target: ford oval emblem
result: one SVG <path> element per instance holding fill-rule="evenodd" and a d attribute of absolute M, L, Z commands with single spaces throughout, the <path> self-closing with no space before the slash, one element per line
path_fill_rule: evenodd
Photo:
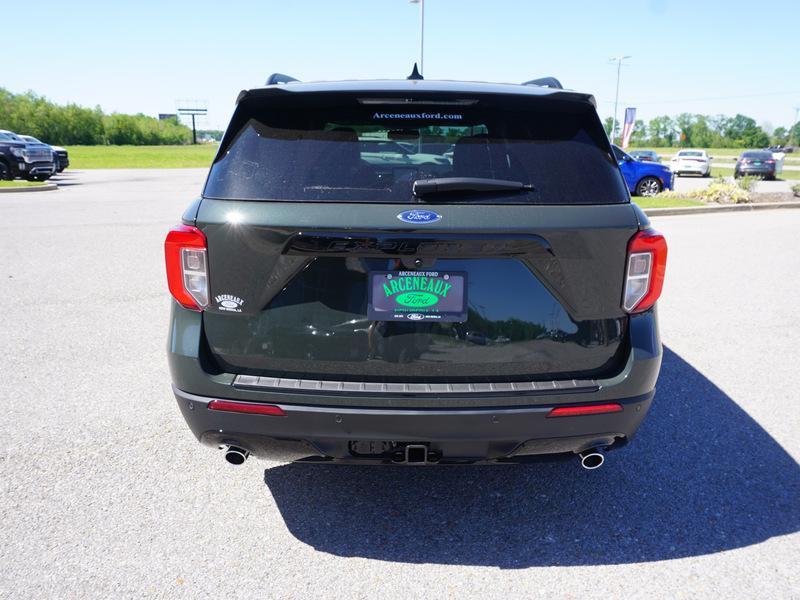
<path fill-rule="evenodd" d="M 397 215 L 398 219 L 406 223 L 417 224 L 424 224 L 433 223 L 441 220 L 443 216 L 433 211 L 418 209 L 413 210 L 405 211 Z"/>

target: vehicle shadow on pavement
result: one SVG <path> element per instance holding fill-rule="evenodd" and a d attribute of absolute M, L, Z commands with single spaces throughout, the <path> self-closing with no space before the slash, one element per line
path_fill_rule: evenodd
<path fill-rule="evenodd" d="M 78 185 L 83 185 L 84 182 L 78 177 L 76 172 L 70 172 L 68 173 L 63 173 L 57 174 L 50 178 L 49 182 L 54 183 L 61 187 L 73 186 Z"/>
<path fill-rule="evenodd" d="M 599 471 L 584 471 L 576 461 L 499 466 L 408 468 L 290 464 L 266 470 L 264 479 L 289 529 L 297 539 L 327 553 L 399 562 L 479 565 L 515 568 L 543 565 L 596 565 L 653 561 L 701 555 L 742 547 L 800 530 L 800 467 L 781 446 L 728 396 L 667 347 L 655 402 L 636 439 L 622 451 L 609 453 L 606 463 Z"/>

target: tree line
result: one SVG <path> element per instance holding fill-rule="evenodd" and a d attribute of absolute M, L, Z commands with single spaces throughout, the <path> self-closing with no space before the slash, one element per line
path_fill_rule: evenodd
<path fill-rule="evenodd" d="M 683 113 L 674 117 L 664 115 L 655 118 L 646 123 L 642 120 L 636 120 L 631 137 L 631 146 L 723 148 L 761 148 L 774 145 L 800 144 L 800 121 L 792 127 L 778 127 L 771 131 L 766 131 L 751 118 L 741 114 L 730 117 L 719 115 L 712 116 L 700 114 Z M 604 122 L 606 132 L 610 135 L 613 119 L 609 117 Z M 619 138 L 621 125 L 618 121 L 615 136 Z"/>
<path fill-rule="evenodd" d="M 189 144 L 192 139 L 191 129 L 179 123 L 177 118 L 161 120 L 141 114 L 132 115 L 119 113 L 105 114 L 99 106 L 92 109 L 73 104 L 59 105 L 33 93 L 14 94 L 0 87 L 0 128 L 35 137 L 49 144 L 62 145 L 146 145 Z"/>

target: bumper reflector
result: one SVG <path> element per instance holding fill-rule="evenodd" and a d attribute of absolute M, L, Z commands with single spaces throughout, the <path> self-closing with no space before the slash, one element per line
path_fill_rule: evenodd
<path fill-rule="evenodd" d="M 562 417 L 588 415 L 623 412 L 623 406 L 618 403 L 607 403 L 605 404 L 599 404 L 578 406 L 560 407 L 552 409 L 546 417 Z"/>
<path fill-rule="evenodd" d="M 222 400 L 212 400 L 208 405 L 208 410 L 254 414 L 273 416 L 286 416 L 286 414 L 279 406 L 252 403 L 238 402 Z"/>

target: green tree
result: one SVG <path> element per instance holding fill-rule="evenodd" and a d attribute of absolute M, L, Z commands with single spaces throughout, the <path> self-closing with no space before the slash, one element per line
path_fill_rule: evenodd
<path fill-rule="evenodd" d="M 793 126 L 790 130 L 789 139 L 789 143 L 790 143 L 796 146 L 800 144 L 800 121 L 799 121 L 793 125 Z"/>
<path fill-rule="evenodd" d="M 754 130 L 747 130 L 743 139 L 744 147 L 749 148 L 763 148 L 769 146 L 770 138 L 759 126 Z"/>
<path fill-rule="evenodd" d="M 14 94 L 0 88 L 0 127 L 39 138 L 48 143 L 65 145 L 74 144 L 96 145 L 108 143 L 131 144 L 183 144 L 191 142 L 191 133 L 188 128 L 176 122 L 160 122 L 156 119 L 145 115 L 104 115 L 99 106 L 92 109 L 72 104 L 58 105 L 32 93 Z"/>
<path fill-rule="evenodd" d="M 716 134 L 707 116 L 700 114 L 695 114 L 690 129 L 692 144 L 697 147 L 712 147 L 719 144 L 721 140 L 720 136 Z"/>
<path fill-rule="evenodd" d="M 647 144 L 647 128 L 643 120 L 637 119 L 634 124 L 634 127 L 631 136 L 631 145 L 636 146 L 642 146 Z"/>
<path fill-rule="evenodd" d="M 614 117 L 608 117 L 604 120 L 603 125 L 604 129 L 607 135 L 610 139 L 614 139 L 619 137 L 620 125 L 618 121 L 616 124 L 613 137 L 611 131 L 614 124 Z"/>
<path fill-rule="evenodd" d="M 754 119 L 738 113 L 735 117 L 727 120 L 724 132 L 725 136 L 734 147 L 741 147 L 748 148 L 763 147 L 769 145 L 769 138 L 765 132 L 757 125 Z"/>
<path fill-rule="evenodd" d="M 788 144 L 789 140 L 789 131 L 784 127 L 780 126 L 775 129 L 772 134 L 771 143 L 775 145 L 780 145 L 782 146 Z"/>
<path fill-rule="evenodd" d="M 687 113 L 682 113 L 675 117 L 674 122 L 677 133 L 680 146 L 687 147 L 695 145 L 692 139 L 693 130 L 692 130 L 695 120 L 694 115 Z"/>
<path fill-rule="evenodd" d="M 650 144 L 657 147 L 672 146 L 676 139 L 675 124 L 671 118 L 665 115 L 650 120 L 648 124 L 648 132 Z"/>

